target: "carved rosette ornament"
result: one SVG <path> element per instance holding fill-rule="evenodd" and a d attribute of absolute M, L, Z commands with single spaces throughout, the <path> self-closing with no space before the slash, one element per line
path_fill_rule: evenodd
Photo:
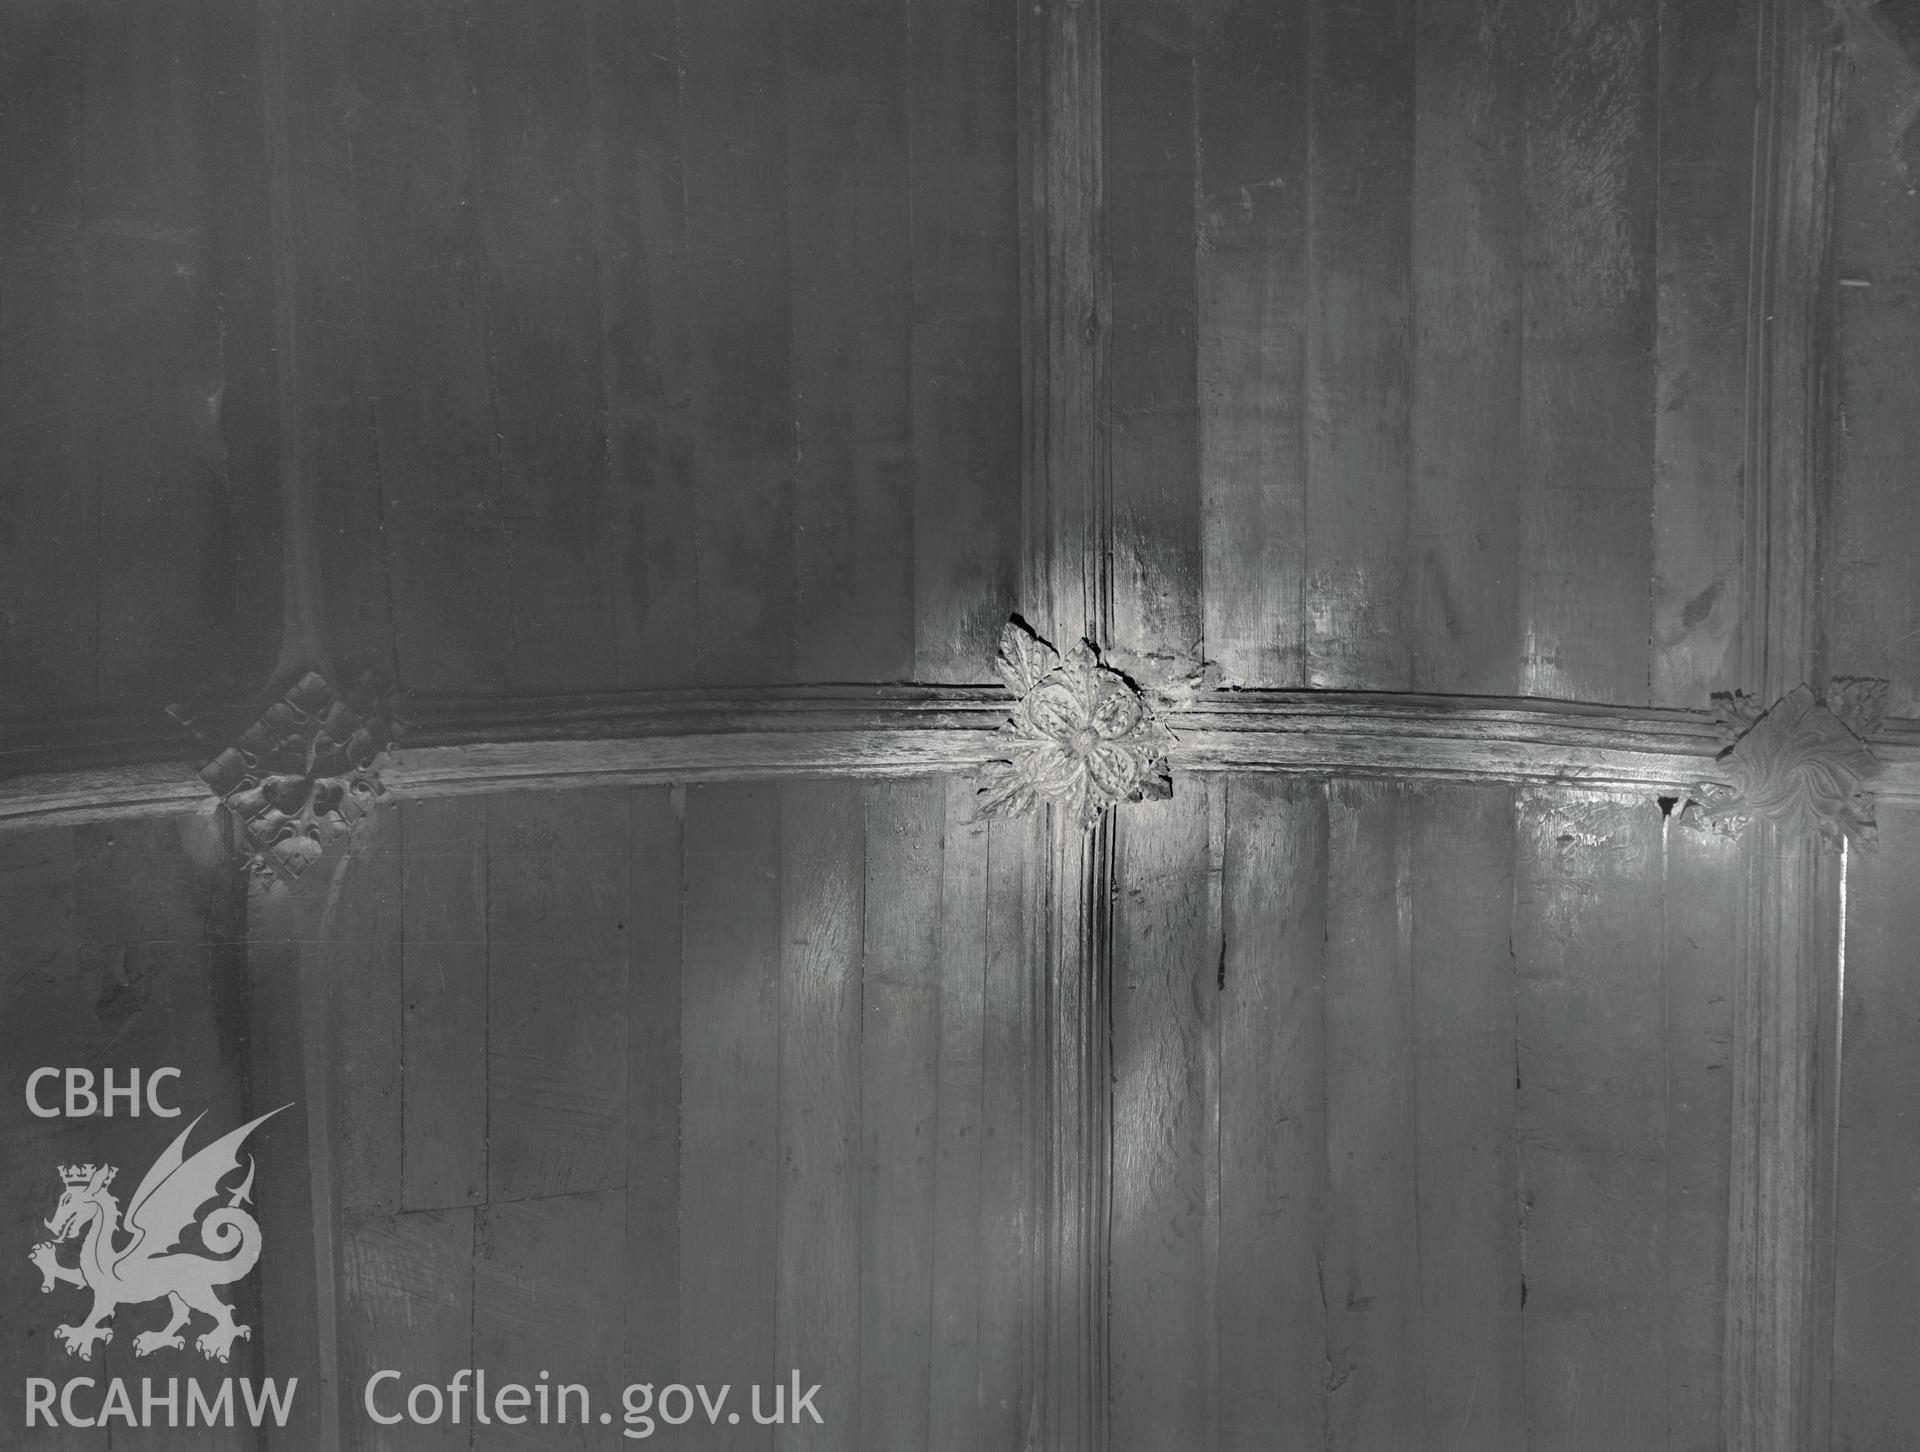
<path fill-rule="evenodd" d="M 402 731 L 390 697 L 367 678 L 340 696 L 320 674 L 311 671 L 199 773 L 242 827 L 256 877 L 289 882 L 320 856 L 328 841 L 352 829 L 384 791 L 378 772 L 379 758 Z"/>
<path fill-rule="evenodd" d="M 979 793 L 981 816 L 1008 816 L 1030 811 L 1045 802 L 1056 802 L 1082 830 L 1091 829 L 1109 808 L 1122 802 L 1171 798 L 1172 788 L 1167 752 L 1175 740 L 1148 700 L 1127 677 L 1101 663 L 1096 647 L 1084 640 L 1063 657 L 1016 618 L 1004 627 L 996 668 L 1003 682 L 1019 699 L 1012 717 L 998 732 L 1008 755 L 981 768 Z"/>
<path fill-rule="evenodd" d="M 1863 784 L 1876 773 L 1880 765 L 1864 739 L 1877 726 L 1884 707 L 1886 682 L 1849 679 L 1835 682 L 1824 705 L 1805 684 L 1764 709 L 1744 694 L 1716 695 L 1720 725 L 1732 740 L 1717 758 L 1716 778 L 1693 789 L 1698 817 L 1706 826 L 1735 833 L 1754 817 L 1763 817 L 1790 834 L 1817 835 L 1837 845 L 1846 837 L 1865 844 L 1875 835 L 1873 794 Z"/>

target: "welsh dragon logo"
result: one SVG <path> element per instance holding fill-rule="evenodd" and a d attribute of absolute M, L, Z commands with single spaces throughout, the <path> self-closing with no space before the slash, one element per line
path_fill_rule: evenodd
<path fill-rule="evenodd" d="M 95 1343 L 111 1342 L 114 1330 L 106 1324 L 119 1306 L 167 1298 L 172 1312 L 166 1327 L 134 1336 L 135 1354 L 145 1356 L 162 1348 L 184 1349 L 183 1331 L 195 1310 L 213 1318 L 215 1324 L 194 1343 L 207 1358 L 227 1362 L 235 1338 L 251 1338 L 251 1327 L 235 1323 L 231 1307 L 216 1296 L 214 1288 L 242 1279 L 258 1261 L 262 1236 L 255 1217 L 238 1207 L 250 1200 L 255 1168 L 249 1156 L 246 1178 L 198 1222 L 200 1240 L 211 1256 L 179 1248 L 179 1241 L 207 1200 L 220 1196 L 219 1181 L 238 1169 L 238 1146 L 277 1108 L 184 1157 L 183 1146 L 202 1116 L 197 1116 L 148 1170 L 128 1204 L 124 1225 L 117 1200 L 108 1192 L 117 1172 L 111 1165 L 60 1166 L 64 1190 L 47 1225 L 55 1239 L 35 1245 L 28 1257 L 42 1272 L 44 1294 L 62 1282 L 93 1290 L 92 1312 L 80 1326 L 61 1324 L 54 1331 L 69 1353 L 91 1361 Z M 80 1238 L 78 1265 L 63 1265 L 57 1258 L 61 1245 Z"/>

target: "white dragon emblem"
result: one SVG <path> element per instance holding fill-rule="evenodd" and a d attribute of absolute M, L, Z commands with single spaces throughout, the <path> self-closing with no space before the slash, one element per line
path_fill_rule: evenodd
<path fill-rule="evenodd" d="M 47 1226 L 55 1238 L 35 1245 L 28 1257 L 43 1273 L 43 1294 L 64 1282 L 94 1291 L 93 1310 L 81 1325 L 59 1325 L 54 1331 L 69 1353 L 91 1361 L 95 1343 L 112 1341 L 113 1329 L 106 1325 L 118 1306 L 168 1298 L 172 1317 L 163 1329 L 141 1332 L 133 1338 L 136 1355 L 145 1356 L 163 1347 L 184 1349 L 181 1331 L 196 1310 L 214 1318 L 214 1326 L 194 1343 L 207 1358 L 228 1362 L 234 1339 L 251 1337 L 251 1327 L 235 1323 L 231 1308 L 214 1294 L 214 1288 L 243 1278 L 260 1258 L 261 1232 L 256 1219 L 238 1206 L 250 1199 L 254 1170 L 250 1156 L 246 1177 L 226 1201 L 198 1220 L 200 1239 L 212 1256 L 177 1248 L 201 1205 L 221 1194 L 219 1181 L 239 1168 L 237 1148 L 276 1108 L 183 1158 L 183 1145 L 202 1116 L 197 1116 L 149 1169 L 129 1203 L 123 1226 L 118 1201 L 107 1191 L 117 1172 L 113 1166 L 61 1166 L 64 1191 Z M 57 1258 L 59 1245 L 83 1237 L 77 1266 L 62 1265 Z"/>

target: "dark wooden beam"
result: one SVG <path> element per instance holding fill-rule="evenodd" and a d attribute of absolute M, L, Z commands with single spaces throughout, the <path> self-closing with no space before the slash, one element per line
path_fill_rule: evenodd
<path fill-rule="evenodd" d="M 1839 871 L 1836 857 L 1779 839 L 1769 826 L 1747 835 L 1747 898 L 1741 951 L 1735 966 L 1731 1190 L 1729 1210 L 1725 1433 L 1729 1445 L 1766 1452 L 1826 1446 L 1826 1369 L 1830 1364 L 1834 1086 Z M 1744 680 L 1761 698 L 1774 701 L 1802 680 L 1822 684 L 1825 672 L 1817 610 L 1818 553 L 1834 422 L 1832 315 L 1832 177 L 1842 79 L 1838 11 L 1825 0 L 1761 0 L 1749 315 L 1746 590 L 1756 625 L 1745 638 Z"/>
<path fill-rule="evenodd" d="M 828 773 L 873 776 L 971 771 L 1000 753 L 997 730 L 1012 702 L 999 688 L 792 687 L 555 698 L 514 702 L 424 701 L 409 710 L 410 730 L 381 770 L 386 789 L 403 797 L 464 795 L 530 787 L 739 779 Z M 1726 742 L 1705 713 L 1664 710 L 1627 712 L 1586 705 L 1514 699 L 1297 691 L 1219 691 L 1168 717 L 1176 738 L 1169 760 L 1179 771 L 1259 771 L 1557 784 L 1654 795 L 1679 794 L 1715 776 L 1714 759 Z M 216 802 L 179 742 L 105 717 L 91 721 L 12 724 L 0 730 L 0 829 L 210 811 Z M 1871 744 L 1882 765 L 1873 790 L 1885 801 L 1920 802 L 1920 721 L 1886 722 Z"/>

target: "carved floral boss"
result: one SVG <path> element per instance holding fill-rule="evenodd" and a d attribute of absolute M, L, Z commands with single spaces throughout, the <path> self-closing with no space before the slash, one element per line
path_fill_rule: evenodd
<path fill-rule="evenodd" d="M 1093 827 L 1108 808 L 1122 802 L 1169 798 L 1173 794 L 1167 752 L 1175 739 L 1143 694 L 1122 674 L 1102 664 L 1093 644 L 1082 640 L 1063 657 L 1017 619 L 1004 626 L 996 668 L 1003 682 L 1018 698 L 1012 718 L 998 732 L 1008 755 L 983 766 L 980 778 L 980 811 L 983 816 L 1015 815 L 1054 801 L 1084 830 Z"/>
<path fill-rule="evenodd" d="M 1846 679 L 1834 681 L 1823 704 L 1804 683 L 1764 709 L 1750 697 L 1736 694 L 1716 696 L 1719 724 L 1731 742 L 1717 757 L 1715 779 L 1693 789 L 1699 816 L 1708 827 L 1736 832 L 1751 818 L 1764 818 L 1791 835 L 1817 835 L 1837 844 L 1844 838 L 1869 843 L 1875 835 L 1874 799 L 1866 784 L 1880 766 L 1866 740 L 1880 723 L 1887 686 L 1885 681 Z"/>
<path fill-rule="evenodd" d="M 390 700 L 369 679 L 340 696 L 318 672 L 309 672 L 199 774 L 242 825 L 255 872 L 265 877 L 294 878 L 321 854 L 326 841 L 350 829 L 382 792 L 376 760 L 401 731 Z"/>

